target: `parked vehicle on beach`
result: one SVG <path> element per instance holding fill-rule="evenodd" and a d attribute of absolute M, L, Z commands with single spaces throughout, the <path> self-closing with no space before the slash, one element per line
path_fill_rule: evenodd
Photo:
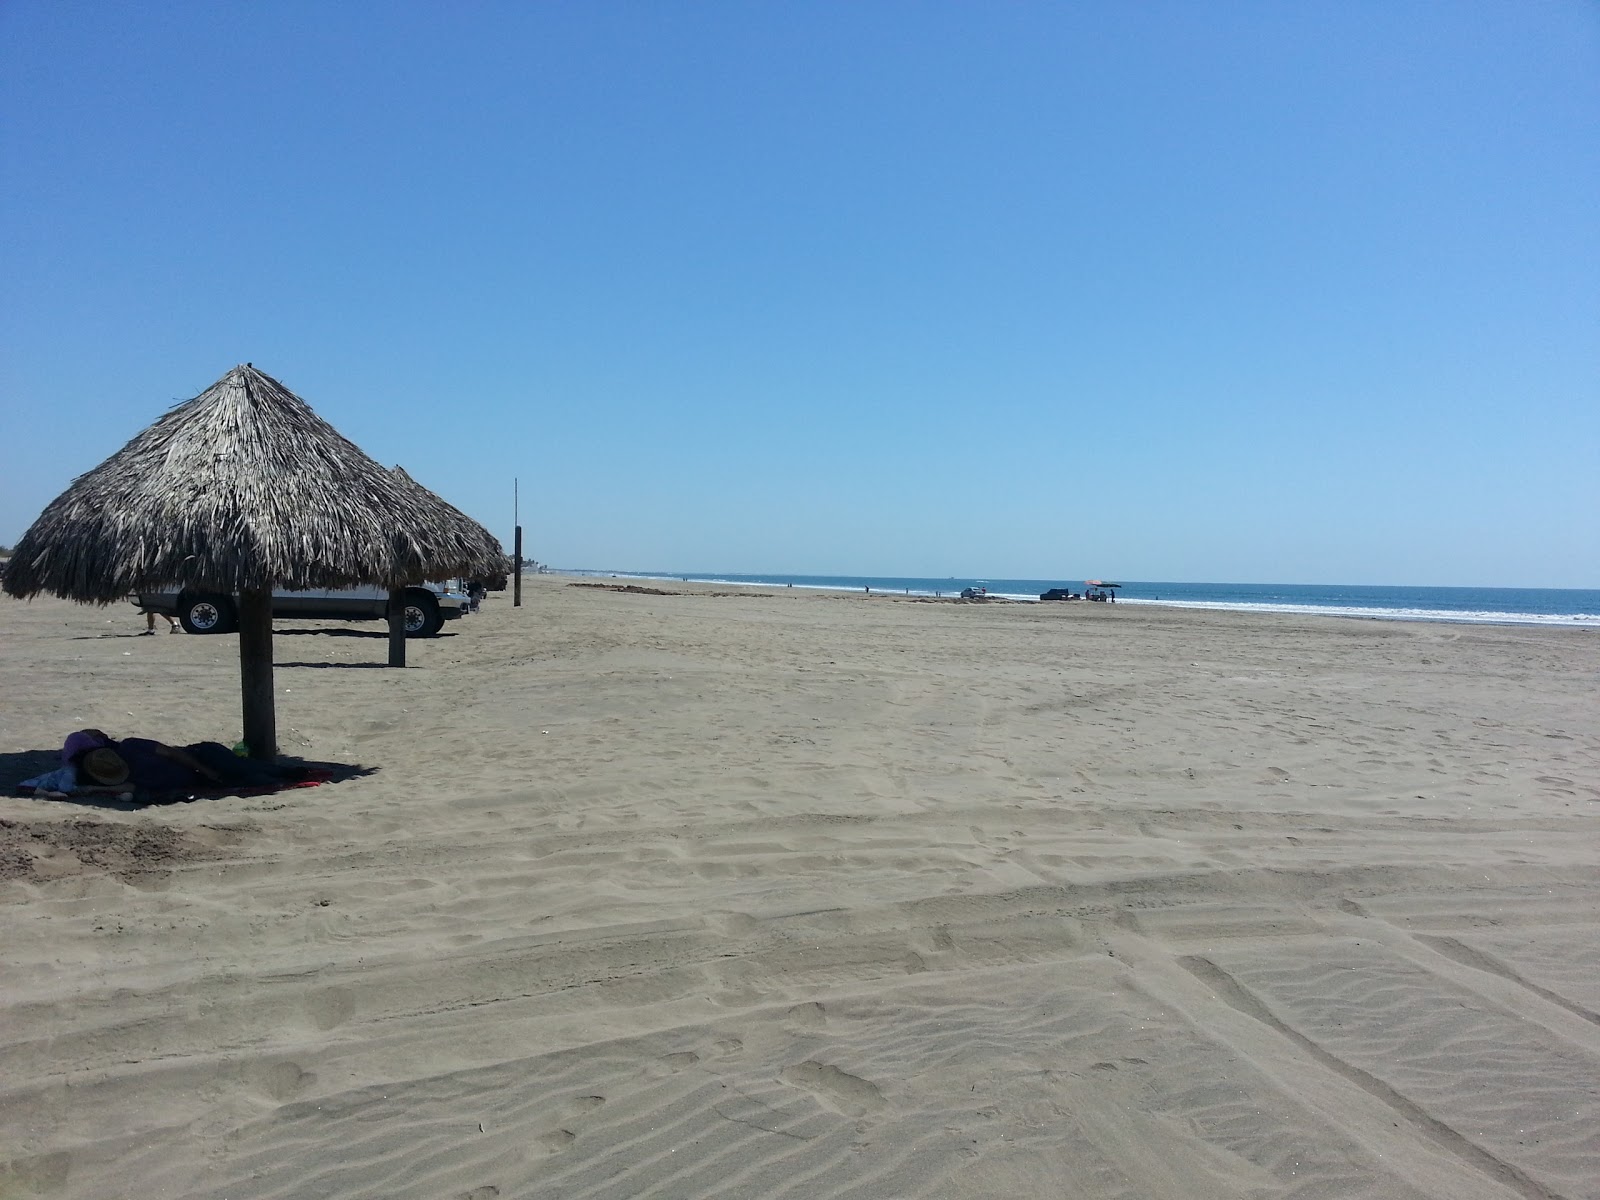
<path fill-rule="evenodd" d="M 987 587 L 966 587 L 960 593 L 960 598 L 965 599 L 977 599 L 981 600 L 987 598 Z"/>
<path fill-rule="evenodd" d="M 1080 599 L 1077 594 L 1065 588 L 1052 588 L 1040 594 L 1040 601 L 1068 601 Z"/>
<path fill-rule="evenodd" d="M 388 591 L 375 587 L 336 590 L 274 591 L 272 598 L 272 617 L 279 618 L 337 620 L 386 620 L 388 615 Z M 138 593 L 133 599 L 138 609 L 176 617 L 186 632 L 193 634 L 224 633 L 236 631 L 237 603 L 233 596 L 195 590 L 171 593 Z M 407 637 L 429 637 L 437 633 L 445 621 L 461 617 L 469 610 L 469 597 L 437 585 L 417 585 L 405 589 L 405 628 Z"/>

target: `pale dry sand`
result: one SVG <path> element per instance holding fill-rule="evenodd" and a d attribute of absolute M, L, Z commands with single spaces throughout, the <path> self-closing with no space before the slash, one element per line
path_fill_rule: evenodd
<path fill-rule="evenodd" d="M 1245 616 L 1108 606 L 959 605 L 796 592 L 641 596 L 536 577 L 515 611 L 506 594 L 387 671 L 377 627 L 285 627 L 276 639 L 280 731 L 286 752 L 378 768 L 340 786 L 131 812 L 1 799 L 0 1197 L 952 1197 L 1600 1197 L 1600 633 Z M 82 725 L 185 741 L 238 736 L 235 639 L 134 634 L 133 610 L 0 601 L 0 768 L 11 774 Z"/>

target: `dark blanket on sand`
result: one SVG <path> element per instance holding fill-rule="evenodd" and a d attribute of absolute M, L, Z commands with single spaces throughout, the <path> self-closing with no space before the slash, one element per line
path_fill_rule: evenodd
<path fill-rule="evenodd" d="M 289 789 L 314 787 L 333 780 L 335 776 L 333 771 L 319 768 L 307 768 L 303 777 L 296 779 L 282 779 L 255 784 L 221 784 L 200 788 L 188 788 L 160 791 L 134 790 L 134 803 L 157 805 L 229 797 L 266 795 Z M 35 788 L 19 784 L 14 790 L 16 794 L 26 797 L 34 795 Z"/>
<path fill-rule="evenodd" d="M 331 780 L 334 776 L 332 771 L 307 768 L 302 777 L 293 779 L 278 779 L 252 784 L 218 784 L 205 787 L 159 792 L 136 792 L 136 802 L 147 804 L 173 803 L 236 796 L 259 796 L 290 789 L 314 787 Z"/>
<path fill-rule="evenodd" d="M 258 796 L 292 788 L 316 786 L 335 778 L 335 771 L 329 766 L 268 763 L 241 757 L 218 742 L 200 742 L 182 748 L 219 778 L 211 780 L 193 770 L 163 759 L 151 759 L 161 770 L 150 769 L 152 777 L 140 784 L 137 774 L 126 787 L 138 804 L 160 804 L 229 796 Z M 143 761 L 135 752 L 142 744 L 134 740 L 119 743 L 137 763 Z M 21 795 L 32 796 L 38 789 L 20 784 L 15 790 Z"/>

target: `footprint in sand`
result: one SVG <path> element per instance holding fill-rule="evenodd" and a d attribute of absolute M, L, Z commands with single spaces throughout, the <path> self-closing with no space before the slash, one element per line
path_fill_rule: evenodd
<path fill-rule="evenodd" d="M 676 1074 L 700 1062 L 700 1056 L 691 1050 L 663 1055 L 645 1068 L 646 1074 L 653 1078 L 662 1078 Z"/>
<path fill-rule="evenodd" d="M 808 1092 L 825 1108 L 839 1114 L 859 1117 L 883 1108 L 887 1103 L 878 1086 L 867 1080 L 830 1065 L 811 1060 L 806 1061 L 784 1068 L 779 1077 L 785 1083 Z"/>
<path fill-rule="evenodd" d="M 749 935 L 759 928 L 760 922 L 754 917 L 745 913 L 733 911 L 722 913 L 713 913 L 704 920 L 712 930 L 726 936 L 741 937 Z"/>
<path fill-rule="evenodd" d="M 814 1029 L 823 1027 L 827 1022 L 826 1010 L 822 1004 L 815 1002 L 808 1002 L 791 1007 L 784 1016 L 790 1026 L 802 1029 Z"/>
<path fill-rule="evenodd" d="M 305 1003 L 305 1011 L 308 1018 L 318 1030 L 328 1031 L 344 1023 L 354 1014 L 355 1004 L 353 995 L 346 989 L 334 987 L 325 989 L 308 997 Z"/>
<path fill-rule="evenodd" d="M 567 1126 L 577 1124 L 582 1117 L 605 1104 L 605 1097 L 597 1095 L 586 1095 L 573 1098 L 562 1105 L 558 1119 L 563 1123 L 560 1127 L 546 1132 L 533 1139 L 533 1146 L 547 1155 L 562 1152 L 577 1139 L 577 1133 Z"/>
<path fill-rule="evenodd" d="M 547 1153 L 552 1154 L 560 1152 L 565 1149 L 576 1140 L 576 1134 L 566 1128 L 560 1128 L 541 1135 L 535 1139 L 535 1144 Z"/>
<path fill-rule="evenodd" d="M 292 1061 L 258 1065 L 250 1068 L 247 1074 L 250 1083 L 271 1099 L 279 1102 L 291 1099 L 316 1080 L 315 1074 L 306 1072 Z"/>
<path fill-rule="evenodd" d="M 71 1158 L 67 1152 L 55 1152 L 31 1157 L 15 1157 L 0 1166 L 0 1194 L 8 1197 L 57 1195 L 66 1188 Z"/>

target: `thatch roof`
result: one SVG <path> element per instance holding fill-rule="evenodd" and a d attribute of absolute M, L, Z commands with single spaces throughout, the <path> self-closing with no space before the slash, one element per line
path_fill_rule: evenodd
<path fill-rule="evenodd" d="M 511 569 L 510 559 L 504 553 L 498 539 L 483 526 L 418 482 L 401 466 L 395 465 L 392 475 L 416 491 L 431 510 L 431 518 L 436 529 L 449 530 L 462 544 L 481 547 L 482 561 L 475 569 L 456 572 L 460 576 L 503 575 Z"/>
<path fill-rule="evenodd" d="M 335 588 L 368 584 L 391 586 L 479 573 L 503 558 L 499 546 L 454 521 L 443 522 L 439 509 L 337 432 L 280 383 L 247 364 L 235 368 L 202 394 L 171 409 L 105 462 L 80 477 L 44 511 L 14 549 L 2 586 L 19 598 L 48 593 L 84 602 L 109 603 L 131 593 L 185 586 L 229 593 L 277 588 Z"/>

